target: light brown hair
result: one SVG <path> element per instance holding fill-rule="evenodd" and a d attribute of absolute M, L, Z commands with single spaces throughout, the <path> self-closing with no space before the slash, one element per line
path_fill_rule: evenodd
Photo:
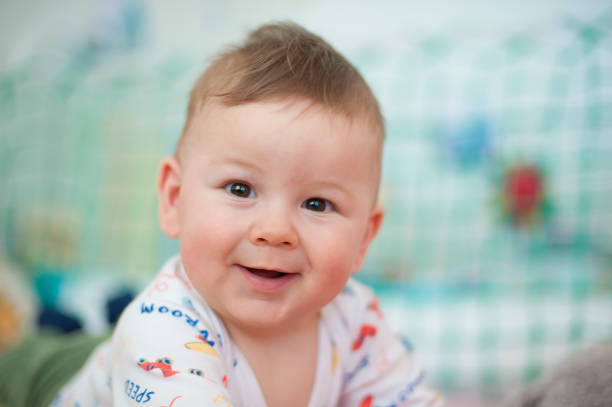
<path fill-rule="evenodd" d="M 285 98 L 302 98 L 346 116 L 352 120 L 359 119 L 368 124 L 380 140 L 381 147 L 384 136 L 384 121 L 377 101 L 368 85 L 354 66 L 322 38 L 291 22 L 284 22 L 264 25 L 251 32 L 244 43 L 230 48 L 225 52 L 219 55 L 197 80 L 191 92 L 184 129 L 176 149 L 177 156 L 194 115 L 212 98 L 227 106 L 234 106 L 246 103 Z"/>

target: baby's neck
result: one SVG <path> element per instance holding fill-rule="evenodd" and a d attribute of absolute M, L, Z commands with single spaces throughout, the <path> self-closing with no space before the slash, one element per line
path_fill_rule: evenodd
<path fill-rule="evenodd" d="M 306 407 L 310 399 L 315 380 L 317 364 L 319 319 L 317 314 L 314 318 L 310 319 L 286 329 L 276 331 L 256 332 L 228 329 L 233 341 L 238 347 L 248 362 L 256 377 L 268 407 L 284 406 Z"/>

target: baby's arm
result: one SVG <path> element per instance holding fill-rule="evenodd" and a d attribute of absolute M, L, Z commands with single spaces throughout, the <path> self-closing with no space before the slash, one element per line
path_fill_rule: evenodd
<path fill-rule="evenodd" d="M 117 407 L 130 406 L 155 406 L 174 407 L 205 406 L 224 407 L 230 405 L 227 383 L 226 364 L 223 357 L 223 347 L 216 331 L 193 310 L 180 304 L 156 301 L 147 301 L 145 296 L 141 296 L 125 310 L 113 337 L 111 358 L 113 367 L 111 372 L 112 380 L 113 405 Z"/>

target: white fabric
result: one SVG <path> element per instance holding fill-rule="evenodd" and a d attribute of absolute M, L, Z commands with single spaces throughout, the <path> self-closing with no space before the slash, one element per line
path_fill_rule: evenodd
<path fill-rule="evenodd" d="M 81 370 L 59 393 L 52 404 L 53 407 L 93 406 L 218 407 L 266 407 L 263 394 L 247 361 L 229 337 L 221 321 L 192 287 L 177 256 L 168 261 L 154 280 L 123 312 L 112 338 L 98 347 Z M 426 386 L 420 365 L 398 337 L 392 334 L 377 307 L 377 300 L 369 289 L 351 279 L 345 289 L 321 311 L 317 370 L 309 407 L 438 406 L 442 404 L 440 396 Z"/>

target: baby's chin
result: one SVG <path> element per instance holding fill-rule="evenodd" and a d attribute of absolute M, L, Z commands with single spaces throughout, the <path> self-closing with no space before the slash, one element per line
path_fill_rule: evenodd
<path fill-rule="evenodd" d="M 234 309 L 229 312 L 221 312 L 215 311 L 223 322 L 230 335 L 239 334 L 262 338 L 282 335 L 307 329 L 316 329 L 318 322 L 320 312 L 318 310 L 308 313 L 302 311 L 284 312 L 273 304 L 265 304 L 262 300 L 262 304 L 246 304 L 245 308 L 241 309 Z"/>

